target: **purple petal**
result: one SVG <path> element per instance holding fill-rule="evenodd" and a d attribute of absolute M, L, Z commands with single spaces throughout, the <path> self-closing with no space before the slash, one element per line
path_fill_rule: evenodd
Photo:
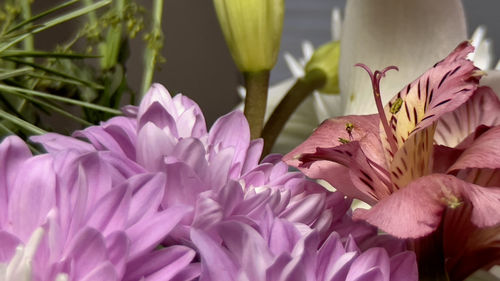
<path fill-rule="evenodd" d="M 201 262 L 202 266 L 201 270 L 202 276 L 206 276 L 204 280 L 232 281 L 237 280 L 238 272 L 237 266 L 232 258 L 215 242 L 205 233 L 199 230 L 193 229 L 191 231 L 191 239 L 197 248 L 201 258 Z"/>
<path fill-rule="evenodd" d="M 116 275 L 119 280 L 123 277 L 125 272 L 128 254 L 129 246 L 130 242 L 125 232 L 119 231 L 110 234 L 105 240 L 106 244 L 107 252 L 107 256 L 109 260 L 113 265 L 113 266 L 116 271 Z"/>
<path fill-rule="evenodd" d="M 21 240 L 27 241 L 33 231 L 45 221 L 46 216 L 50 209 L 54 207 L 55 203 L 56 176 L 53 167 L 53 158 L 49 155 L 40 155 L 27 160 L 19 169 L 22 171 L 30 171 L 26 173 L 19 173 L 15 180 L 8 208 L 9 211 L 8 216 L 11 223 L 13 232 L 17 234 Z"/>
<path fill-rule="evenodd" d="M 8 206 L 9 197 L 13 187 L 15 178 L 20 171 L 23 163 L 31 157 L 31 152 L 24 142 L 19 138 L 15 136 L 11 136 L 4 139 L 0 145 L 0 218 L 0 229 L 4 229 L 7 222 Z"/>
<path fill-rule="evenodd" d="M 17 237 L 9 233 L 4 231 L 0 231 L 0 263 L 8 263 L 14 255 L 15 253 L 16 248 L 21 242 Z"/>
<path fill-rule="evenodd" d="M 347 276 L 346 281 L 376 280 L 385 281 L 389 281 L 390 273 L 390 262 L 389 257 L 387 253 L 384 249 L 380 248 L 371 248 L 363 253 L 352 263 L 351 268 Z M 371 271 L 379 271 L 377 273 Z M 369 279 L 369 277 L 373 278 L 375 279 Z"/>
<path fill-rule="evenodd" d="M 79 280 L 86 281 L 117 281 L 119 280 L 116 272 L 113 266 L 113 265 L 108 262 L 104 262 L 91 271 L 81 279 Z"/>
<path fill-rule="evenodd" d="M 398 254 L 394 256 L 390 259 L 391 268 L 390 281 L 397 281 L 401 280 L 414 281 L 418 281 L 418 271 L 416 257 L 414 252 L 406 251 Z"/>
<path fill-rule="evenodd" d="M 173 150 L 177 141 L 175 137 L 160 129 L 152 123 L 146 123 L 140 130 L 138 134 L 137 145 L 137 162 L 148 170 L 151 171 L 159 171 L 164 164 L 164 156 L 170 154 Z"/>
<path fill-rule="evenodd" d="M 68 246 L 61 260 L 71 260 L 73 270 L 72 274 L 76 280 L 83 277 L 106 261 L 107 255 L 106 245 L 102 236 L 98 231 L 91 228 L 85 228 L 80 231 L 72 240 Z"/>
<path fill-rule="evenodd" d="M 234 111 L 223 116 L 217 120 L 211 128 L 209 134 L 209 143 L 214 147 L 210 154 L 210 158 L 212 158 L 216 152 L 228 148 L 234 148 L 234 154 L 232 164 L 233 167 L 238 167 L 236 170 L 232 171 L 232 177 L 237 177 L 241 172 L 241 170 L 245 161 L 246 154 L 250 144 L 250 134 L 248 124 L 243 114 L 239 111 Z"/>
<path fill-rule="evenodd" d="M 131 281 L 140 280 L 141 277 L 147 277 L 146 280 L 168 280 L 179 273 L 188 266 L 195 256 L 196 253 L 191 249 L 184 246 L 176 245 L 149 253 L 139 257 L 128 264 L 127 268 L 127 272 L 125 275 L 124 281 Z"/>
<path fill-rule="evenodd" d="M 31 141 L 42 144 L 44 148 L 47 152 L 52 153 L 67 149 L 72 149 L 78 151 L 79 153 L 83 153 L 92 151 L 95 149 L 92 145 L 87 142 L 82 141 L 75 138 L 62 135 L 54 133 L 47 133 L 43 135 L 34 136 L 30 137 Z"/>
<path fill-rule="evenodd" d="M 135 176 L 129 179 L 126 184 L 128 185 L 127 189 L 132 190 L 134 194 L 133 194 L 128 215 L 127 226 L 133 225 L 142 219 L 148 218 L 154 214 L 159 210 L 161 201 L 162 201 L 165 187 L 165 175 L 159 173 L 157 174 L 144 174 Z"/>
<path fill-rule="evenodd" d="M 190 208 L 183 206 L 178 206 L 174 207 L 170 207 L 157 215 L 146 221 L 142 221 L 127 229 L 127 234 L 132 242 L 130 248 L 130 259 L 133 259 L 142 254 L 152 249 L 178 224 L 185 214 L 191 210 Z"/>

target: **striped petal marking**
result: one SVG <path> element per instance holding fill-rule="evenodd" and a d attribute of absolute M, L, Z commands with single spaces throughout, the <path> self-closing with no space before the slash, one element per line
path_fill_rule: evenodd
<path fill-rule="evenodd" d="M 466 59 L 467 54 L 473 51 L 473 47 L 467 42 L 463 42 L 444 60 L 436 64 L 419 78 L 400 91 L 384 108 L 384 114 L 390 129 L 385 130 L 382 121 L 380 126 L 381 138 L 390 168 L 391 178 L 395 189 L 402 188 L 413 180 L 431 173 L 434 135 L 438 119 L 443 115 L 454 110 L 468 100 L 477 88 L 481 72 L 477 71 L 472 62 Z"/>

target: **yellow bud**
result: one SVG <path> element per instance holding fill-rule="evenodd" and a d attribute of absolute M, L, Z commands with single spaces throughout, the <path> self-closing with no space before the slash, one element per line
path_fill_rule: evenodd
<path fill-rule="evenodd" d="M 245 72 L 255 72 L 272 69 L 276 62 L 278 54 L 283 23 L 284 9 L 284 0 L 214 0 L 215 10 L 225 38 L 231 53 L 236 64 L 240 71 Z"/>
<path fill-rule="evenodd" d="M 324 72 L 327 78 L 325 85 L 319 90 L 324 93 L 337 94 L 341 91 L 339 89 L 338 70 L 340 50 L 340 41 L 333 41 L 324 45 L 323 45 L 316 50 L 311 58 L 307 64 L 305 68 L 306 73 L 311 71 L 315 69 L 318 69 Z"/>

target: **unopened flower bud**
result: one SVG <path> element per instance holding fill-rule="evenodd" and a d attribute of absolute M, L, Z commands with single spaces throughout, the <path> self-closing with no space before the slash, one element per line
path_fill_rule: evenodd
<path fill-rule="evenodd" d="M 281 35 L 282 31 L 284 11 L 284 0 L 214 0 L 215 10 L 224 35 L 230 51 L 236 64 L 240 71 L 245 72 L 255 72 L 272 69 L 276 62 L 279 49 Z"/>
<path fill-rule="evenodd" d="M 315 51 L 313 55 L 309 61 L 306 65 L 305 69 L 306 73 L 316 69 L 322 71 L 327 76 L 327 80 L 324 86 L 319 90 L 324 93 L 338 94 L 340 90 L 339 89 L 338 71 L 340 48 L 340 41 L 333 41 L 320 47 Z"/>

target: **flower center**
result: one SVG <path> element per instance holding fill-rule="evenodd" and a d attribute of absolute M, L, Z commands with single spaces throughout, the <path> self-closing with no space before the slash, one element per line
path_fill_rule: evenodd
<path fill-rule="evenodd" d="M 372 85 L 374 97 L 376 103 L 377 109 L 382 125 L 387 137 L 387 140 L 390 146 L 393 156 L 397 152 L 398 148 L 387 120 L 382 103 L 380 92 L 380 82 L 381 78 L 385 77 L 386 72 L 393 69 L 398 70 L 397 66 L 389 66 L 380 71 L 378 70 L 372 72 L 370 68 L 366 64 L 358 63 L 354 65 L 360 67 L 367 72 L 370 77 Z M 399 111 L 401 104 L 400 102 L 399 108 L 391 108 L 391 112 L 393 110 Z"/>

